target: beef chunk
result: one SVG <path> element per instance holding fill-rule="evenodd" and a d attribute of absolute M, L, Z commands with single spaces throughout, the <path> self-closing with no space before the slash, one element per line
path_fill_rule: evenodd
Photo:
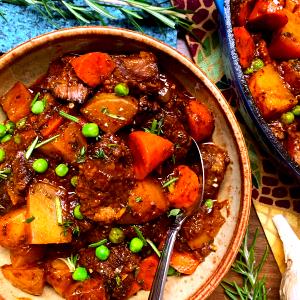
<path fill-rule="evenodd" d="M 16 156 L 12 163 L 12 173 L 9 180 L 7 184 L 7 191 L 13 204 L 14 205 L 22 203 L 25 201 L 26 191 L 29 184 L 33 177 L 33 172 L 28 162 L 24 156 L 24 152 L 19 151 Z"/>
<path fill-rule="evenodd" d="M 205 170 L 205 179 L 204 198 L 208 198 L 215 199 L 217 195 L 220 185 L 224 178 L 226 169 L 228 164 L 229 164 L 230 160 L 226 151 L 222 149 L 216 145 L 212 143 L 208 143 L 206 144 L 202 144 L 200 147 L 203 159 Z M 201 174 L 201 168 L 199 164 L 194 164 L 193 168 L 197 174 Z"/>
<path fill-rule="evenodd" d="M 88 152 L 91 158 L 87 159 L 86 162 L 80 165 L 79 177 L 76 190 L 80 200 L 82 213 L 87 217 L 95 221 L 109 223 L 121 217 L 125 210 L 129 195 L 129 191 L 133 184 L 134 176 L 133 172 L 131 152 L 122 139 L 110 134 L 105 134 L 101 141 L 95 144 Z"/>
<path fill-rule="evenodd" d="M 121 244 L 110 248 L 111 251 L 109 258 L 105 261 L 100 261 L 95 255 L 95 249 L 91 248 L 85 249 L 81 249 L 79 252 L 79 265 L 85 267 L 89 270 L 93 270 L 93 272 L 97 272 L 102 276 L 110 280 L 115 279 L 116 275 L 120 274 L 124 275 L 133 272 L 139 264 L 140 258 L 135 254 L 130 251 L 126 245 Z"/>
<path fill-rule="evenodd" d="M 127 84 L 130 88 L 132 92 L 136 91 L 149 92 L 157 92 L 160 88 L 161 83 L 159 79 L 159 74 L 156 57 L 151 52 L 147 52 L 141 51 L 139 54 L 114 56 L 116 67 L 110 79 L 104 81 L 105 89 L 111 92 L 116 84 L 122 82 Z"/>
<path fill-rule="evenodd" d="M 45 80 L 42 85 L 42 88 L 49 90 L 55 97 L 67 101 L 80 103 L 84 103 L 87 98 L 91 92 L 91 89 L 81 82 L 79 78 L 76 75 L 70 63 L 69 63 L 73 56 L 67 56 L 53 62 L 50 66 Z"/>
<path fill-rule="evenodd" d="M 288 152 L 294 161 L 298 164 L 300 164 L 300 132 L 296 132 L 290 131 L 289 132 L 287 143 L 287 148 Z"/>
<path fill-rule="evenodd" d="M 162 128 L 163 136 L 169 140 L 173 143 L 175 147 L 174 154 L 177 160 L 178 160 L 185 157 L 191 145 L 191 140 L 189 135 L 186 131 L 183 125 L 175 114 L 171 112 L 164 112 L 160 114 L 158 114 L 155 118 L 158 120 L 162 120 L 163 122 Z"/>
<path fill-rule="evenodd" d="M 300 94 L 300 59 L 296 59 L 294 60 L 290 60 L 286 62 L 282 62 L 280 65 L 281 72 L 284 79 L 289 85 L 291 88 L 291 90 L 295 96 Z"/>

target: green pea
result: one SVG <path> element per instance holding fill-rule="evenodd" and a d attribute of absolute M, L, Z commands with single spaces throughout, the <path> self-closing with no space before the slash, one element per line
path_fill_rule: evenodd
<path fill-rule="evenodd" d="M 98 259 L 102 261 L 103 261 L 107 260 L 110 254 L 110 251 L 107 246 L 103 245 L 102 245 L 98 247 L 97 247 L 95 251 L 95 254 Z"/>
<path fill-rule="evenodd" d="M 254 71 L 258 71 L 260 69 L 264 67 L 264 63 L 263 60 L 259 59 L 261 58 L 257 58 L 255 59 L 254 59 L 251 65 L 251 67 L 252 67 Z"/>
<path fill-rule="evenodd" d="M 131 252 L 136 253 L 140 252 L 142 249 L 144 245 L 142 240 L 136 237 L 134 238 L 130 241 L 130 243 L 129 248 Z"/>
<path fill-rule="evenodd" d="M 124 83 L 120 83 L 116 85 L 114 89 L 114 91 L 117 95 L 122 96 L 127 96 L 129 94 L 129 90 L 128 86 Z"/>
<path fill-rule="evenodd" d="M 81 212 L 80 209 L 81 206 L 79 204 L 77 205 L 76 205 L 73 211 L 73 214 L 76 219 L 80 220 L 84 219 L 84 217 Z"/>
<path fill-rule="evenodd" d="M 6 134 L 6 130 L 7 130 L 5 125 L 4 124 L 0 124 L 0 138 L 4 136 Z"/>
<path fill-rule="evenodd" d="M 288 112 L 283 114 L 282 113 L 281 120 L 283 123 L 288 125 L 289 124 L 293 123 L 293 122 L 295 118 L 294 114 L 292 112 Z"/>
<path fill-rule="evenodd" d="M 43 101 L 39 100 L 37 101 L 32 105 L 31 110 L 33 114 L 39 114 L 43 113 L 43 112 L 45 108 L 45 103 Z"/>
<path fill-rule="evenodd" d="M 34 170 L 38 173 L 42 173 L 46 172 L 46 171 L 48 168 L 48 164 L 47 160 L 46 160 L 42 158 L 38 159 L 37 159 L 33 162 L 33 166 L 32 164 Z"/>
<path fill-rule="evenodd" d="M 65 164 L 59 164 L 55 169 L 55 174 L 56 172 L 57 176 L 62 177 L 66 176 L 69 170 L 68 166 Z"/>
<path fill-rule="evenodd" d="M 89 137 L 92 138 L 97 137 L 99 134 L 99 128 L 97 124 L 93 123 L 86 123 L 88 124 L 84 124 L 82 128 L 82 133 L 85 137 Z"/>
<path fill-rule="evenodd" d="M 123 242 L 125 238 L 125 235 L 122 229 L 118 228 L 112 228 L 110 231 L 109 236 L 109 240 L 113 243 L 117 244 Z"/>
<path fill-rule="evenodd" d="M 0 163 L 1 163 L 5 160 L 6 156 L 5 150 L 1 148 L 0 149 Z"/>
<path fill-rule="evenodd" d="M 76 187 L 78 183 L 78 176 L 73 176 L 71 179 L 71 185 L 74 187 Z"/>
<path fill-rule="evenodd" d="M 81 267 L 77 267 L 73 273 L 72 276 L 73 280 L 78 281 L 83 281 L 87 279 L 88 279 L 89 275 L 88 277 L 88 273 L 86 269 L 87 268 Z"/>
<path fill-rule="evenodd" d="M 213 208 L 213 204 L 214 204 L 212 199 L 207 199 L 204 204 L 208 209 L 212 209 Z"/>
<path fill-rule="evenodd" d="M 0 142 L 2 143 L 9 142 L 7 141 L 11 140 L 12 136 L 11 134 L 6 134 L 5 136 L 1 138 Z"/>
<path fill-rule="evenodd" d="M 293 109 L 292 112 L 295 116 L 300 116 L 300 105 L 296 105 Z"/>
<path fill-rule="evenodd" d="M 7 121 L 5 125 L 6 125 L 6 132 L 10 134 L 13 134 L 16 126 L 14 122 L 10 121 Z"/>

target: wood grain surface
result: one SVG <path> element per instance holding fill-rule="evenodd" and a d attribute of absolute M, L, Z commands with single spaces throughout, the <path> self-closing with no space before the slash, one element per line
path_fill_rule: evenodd
<path fill-rule="evenodd" d="M 268 290 L 267 300 L 279 300 L 279 288 L 281 279 L 281 275 L 271 250 L 265 264 L 262 270 L 261 276 L 266 276 L 266 286 Z M 254 208 L 252 205 L 249 226 L 249 245 L 252 240 L 257 227 L 259 230 L 259 236 L 258 236 L 255 250 L 256 256 L 256 260 L 259 261 L 263 254 L 265 249 L 268 245 L 267 240 L 265 236 L 262 228 Z M 213 293 L 207 300 L 222 300 L 226 299 L 222 287 L 218 286 L 216 290 Z M 241 277 L 232 271 L 229 271 L 224 279 L 230 281 L 234 281 L 241 282 Z"/>

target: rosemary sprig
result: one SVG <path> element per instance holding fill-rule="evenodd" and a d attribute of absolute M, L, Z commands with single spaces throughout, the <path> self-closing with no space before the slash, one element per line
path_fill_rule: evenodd
<path fill-rule="evenodd" d="M 225 291 L 225 294 L 231 299 L 235 300 L 239 299 L 244 300 L 263 300 L 267 299 L 267 290 L 265 284 L 265 276 L 259 279 L 259 275 L 266 260 L 269 252 L 268 247 L 265 249 L 264 253 L 260 262 L 256 264 L 255 260 L 255 256 L 254 249 L 256 244 L 256 240 L 258 235 L 258 229 L 256 229 L 253 240 L 249 248 L 248 247 L 248 229 L 247 231 L 241 247 L 239 251 L 239 256 L 235 262 L 232 266 L 232 270 L 238 274 L 242 275 L 243 279 L 243 286 L 238 286 L 237 282 L 230 282 L 223 280 L 222 284 L 221 284 Z"/>
<path fill-rule="evenodd" d="M 107 157 L 107 156 L 104 151 L 103 149 L 98 149 L 97 151 L 96 149 L 94 156 L 92 157 L 99 159 L 106 159 Z"/>
<path fill-rule="evenodd" d="M 109 111 L 107 107 L 103 107 L 101 110 L 101 112 L 111 118 L 124 121 L 125 120 L 127 120 L 122 116 L 121 116 L 114 114 Z"/>
<path fill-rule="evenodd" d="M 126 16 L 128 20 L 137 30 L 142 31 L 140 24 L 138 22 L 144 19 L 144 15 L 154 19 L 167 26 L 173 28 L 177 26 L 182 28 L 190 32 L 192 31 L 192 23 L 188 18 L 187 14 L 191 13 L 190 11 L 177 9 L 176 7 L 171 6 L 165 7 L 152 5 L 144 0 L 84 0 L 85 4 L 84 6 L 77 5 L 74 0 L 1 0 L 4 2 L 20 6 L 31 6 L 51 23 L 56 26 L 53 20 L 54 17 L 67 18 L 72 18 L 76 19 L 81 23 L 88 24 L 94 20 L 99 20 L 104 24 L 103 17 L 110 19 L 117 19 L 114 15 L 107 11 L 105 7 L 113 7 L 117 9 Z"/>
<path fill-rule="evenodd" d="M 99 241 L 91 244 L 87 246 L 90 248 L 94 248 L 105 244 L 109 241 L 107 239 L 103 239 Z"/>

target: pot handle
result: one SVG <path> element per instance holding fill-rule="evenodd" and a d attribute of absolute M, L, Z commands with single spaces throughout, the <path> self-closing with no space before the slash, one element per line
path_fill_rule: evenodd
<path fill-rule="evenodd" d="M 214 0 L 216 6 L 219 13 L 222 18 L 224 18 L 224 7 L 225 3 L 224 2 L 226 1 L 222 0 Z"/>

